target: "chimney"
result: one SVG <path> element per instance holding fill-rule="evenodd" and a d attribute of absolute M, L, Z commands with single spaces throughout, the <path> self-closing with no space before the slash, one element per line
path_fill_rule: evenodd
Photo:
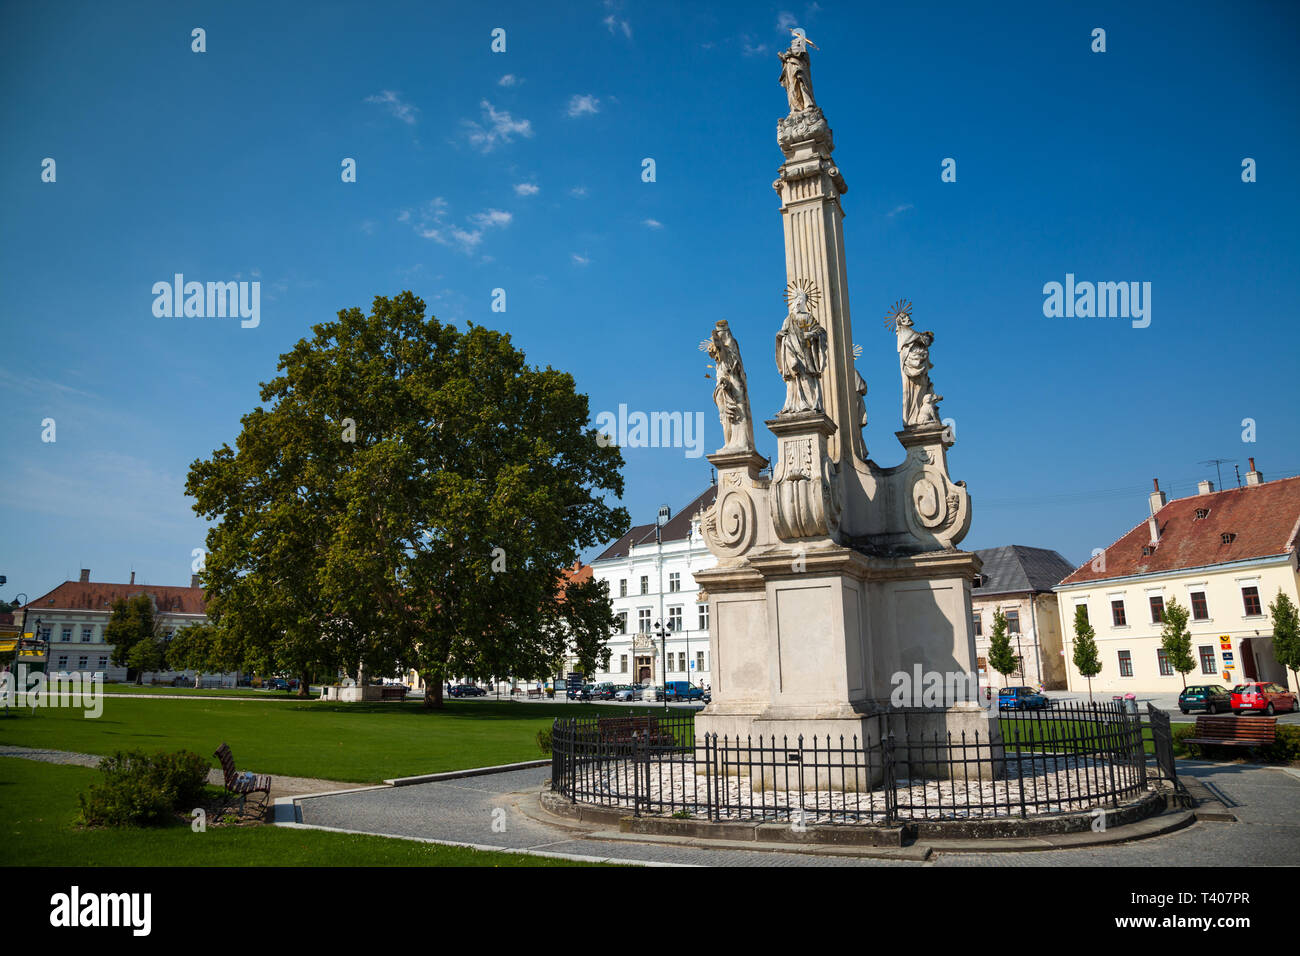
<path fill-rule="evenodd" d="M 1151 514 L 1148 520 L 1150 535 L 1150 542 L 1153 547 L 1158 543 L 1160 536 L 1160 529 L 1156 516 L 1159 510 L 1164 507 L 1167 502 L 1167 496 L 1159 488 L 1158 479 L 1153 479 L 1154 490 L 1149 496 L 1149 506 Z"/>
<path fill-rule="evenodd" d="M 80 583 L 89 583 L 90 579 L 90 569 L 81 569 L 79 579 Z"/>
<path fill-rule="evenodd" d="M 1198 483 L 1198 495 L 1207 495 L 1214 492 L 1214 485 L 1212 481 L 1207 480 L 1203 480 Z"/>
<path fill-rule="evenodd" d="M 1251 486 L 1262 484 L 1264 480 L 1261 473 L 1256 469 L 1254 457 L 1249 458 L 1250 469 L 1246 477 L 1246 485 Z"/>
<path fill-rule="evenodd" d="M 130 585 L 134 585 L 135 581 L 135 573 L 133 569 L 130 574 Z"/>
<path fill-rule="evenodd" d="M 190 588 L 198 588 L 201 586 L 199 580 L 199 574 L 192 574 L 191 579 Z"/>

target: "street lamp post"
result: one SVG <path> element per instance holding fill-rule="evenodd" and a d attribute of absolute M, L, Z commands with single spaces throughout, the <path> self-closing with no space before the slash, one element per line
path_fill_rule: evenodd
<path fill-rule="evenodd" d="M 661 647 L 661 666 L 664 677 L 663 684 L 664 691 L 663 696 L 663 705 L 665 710 L 667 710 L 668 701 L 667 694 L 666 645 L 668 636 L 671 632 L 671 629 L 664 625 L 662 621 L 656 621 L 654 625 L 654 630 L 657 638 L 659 639 Z"/>

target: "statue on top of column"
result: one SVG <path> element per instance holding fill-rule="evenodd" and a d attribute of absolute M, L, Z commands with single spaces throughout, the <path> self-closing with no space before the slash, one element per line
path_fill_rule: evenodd
<path fill-rule="evenodd" d="M 808 40 L 801 28 L 791 29 L 792 39 L 789 50 L 779 52 L 778 55 L 782 62 L 782 72 L 779 82 L 786 90 L 791 114 L 816 108 L 811 82 L 809 57 L 806 47 L 810 45 L 817 49 L 815 44 Z"/>
<path fill-rule="evenodd" d="M 895 326 L 903 390 L 903 423 L 905 428 L 940 423 L 937 404 L 943 397 L 934 392 L 929 373 L 932 368 L 929 351 L 934 339 L 934 333 L 930 331 L 919 332 L 915 330 L 911 314 L 911 304 L 900 301 L 885 321 Z"/>
<path fill-rule="evenodd" d="M 723 452 L 754 450 L 753 424 L 747 387 L 747 380 L 738 344 L 726 320 L 718 320 L 710 339 L 702 344 L 715 363 L 716 383 L 713 395 L 717 407 L 724 436 Z"/>
<path fill-rule="evenodd" d="M 810 281 L 790 283 L 787 293 L 789 310 L 781 328 L 776 337 L 776 363 L 787 386 L 786 401 L 779 415 L 788 415 L 823 410 L 821 375 L 826 367 L 828 340 L 826 331 L 813 314 L 818 296 L 815 286 Z"/>

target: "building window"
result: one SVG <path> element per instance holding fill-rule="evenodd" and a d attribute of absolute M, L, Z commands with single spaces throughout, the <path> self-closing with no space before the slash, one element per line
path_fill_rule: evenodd
<path fill-rule="evenodd" d="M 1116 599 L 1111 602 L 1113 625 L 1116 627 L 1127 626 L 1125 608 L 1123 599 Z"/>
<path fill-rule="evenodd" d="M 1205 592 L 1201 591 L 1191 592 L 1190 596 L 1192 616 L 1193 620 L 1203 621 L 1209 619 L 1208 606 Z"/>
<path fill-rule="evenodd" d="M 67 669 L 68 656 L 61 656 L 58 658 L 57 669 L 62 671 Z"/>
<path fill-rule="evenodd" d="M 982 637 L 982 616 L 977 612 L 973 617 L 973 628 L 975 637 Z"/>
<path fill-rule="evenodd" d="M 627 579 L 620 579 L 619 584 L 619 597 L 626 597 L 628 593 L 627 583 Z"/>
<path fill-rule="evenodd" d="M 1164 622 L 1164 603 L 1162 595 L 1154 595 L 1149 597 L 1151 616 L 1151 623 L 1155 624 Z"/>
<path fill-rule="evenodd" d="M 620 654 L 620 673 L 626 673 L 628 669 L 628 655 L 624 654 Z"/>
<path fill-rule="evenodd" d="M 641 634 L 649 634 L 651 627 L 651 609 L 646 608 L 638 609 L 638 632 Z"/>
<path fill-rule="evenodd" d="M 696 666 L 697 672 L 702 672 L 706 670 L 705 663 L 705 652 L 701 651 L 697 651 L 696 658 Z"/>
<path fill-rule="evenodd" d="M 1213 646 L 1201 646 L 1198 648 L 1201 670 L 1202 675 L 1214 675 L 1217 669 L 1215 652 Z"/>
<path fill-rule="evenodd" d="M 93 643 L 93 626 L 86 625 L 81 628 L 81 641 L 84 643 Z"/>
<path fill-rule="evenodd" d="M 687 672 L 687 657 L 685 652 L 680 652 L 678 655 L 678 669 L 683 672 Z"/>
<path fill-rule="evenodd" d="M 1020 634 L 1020 628 L 1019 613 L 1018 609 L 1013 609 L 1005 612 L 1005 616 L 1007 621 L 1007 630 L 1009 634 Z"/>
<path fill-rule="evenodd" d="M 1174 671 L 1167 652 L 1162 648 L 1157 649 L 1158 664 L 1160 676 L 1173 676 Z"/>
<path fill-rule="evenodd" d="M 628 615 L 626 611 L 622 611 L 616 615 L 617 621 L 618 633 L 626 635 L 628 631 L 627 623 L 628 621 Z"/>
<path fill-rule="evenodd" d="M 709 628 L 709 604 L 701 604 L 697 605 L 698 617 L 698 629 L 706 632 Z"/>
<path fill-rule="evenodd" d="M 1242 594 L 1245 612 L 1246 616 L 1257 616 L 1262 614 L 1262 609 L 1257 586 L 1242 587 Z"/>
<path fill-rule="evenodd" d="M 83 671 L 87 669 L 88 657 L 83 655 L 79 657 L 78 662 L 78 670 Z"/>
<path fill-rule="evenodd" d="M 644 595 L 649 593 L 649 580 L 648 576 L 640 576 L 640 594 Z"/>
<path fill-rule="evenodd" d="M 683 628 L 683 619 L 682 612 L 683 610 L 681 606 L 672 606 L 668 608 L 668 629 L 674 632 L 680 632 Z"/>
<path fill-rule="evenodd" d="M 681 590 L 681 577 L 680 572 L 670 572 L 668 578 L 670 592 L 677 592 Z"/>
<path fill-rule="evenodd" d="M 64 626 L 61 630 L 61 642 L 70 642 L 72 637 L 73 630 L 71 626 Z"/>
<path fill-rule="evenodd" d="M 1128 650 L 1119 650 L 1118 655 L 1119 670 L 1121 677 L 1133 677 L 1133 669 L 1131 655 Z"/>

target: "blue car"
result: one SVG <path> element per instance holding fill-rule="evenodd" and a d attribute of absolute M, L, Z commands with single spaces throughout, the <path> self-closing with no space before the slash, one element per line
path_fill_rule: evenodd
<path fill-rule="evenodd" d="M 999 709 L 1043 709 L 1049 705 L 1049 701 L 1044 695 L 1029 687 L 1020 686 L 1002 688 L 999 692 Z"/>

